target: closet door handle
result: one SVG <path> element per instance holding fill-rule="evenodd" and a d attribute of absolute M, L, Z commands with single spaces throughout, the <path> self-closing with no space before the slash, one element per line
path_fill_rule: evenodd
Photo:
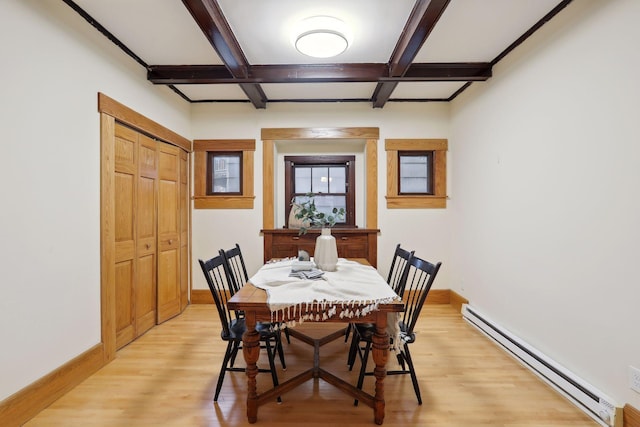
<path fill-rule="evenodd" d="M 301 238 L 297 236 L 295 236 L 291 238 L 294 240 L 298 240 Z"/>
<path fill-rule="evenodd" d="M 148 244 L 145 244 L 145 247 L 147 250 L 150 249 L 150 244 L 146 243 Z"/>

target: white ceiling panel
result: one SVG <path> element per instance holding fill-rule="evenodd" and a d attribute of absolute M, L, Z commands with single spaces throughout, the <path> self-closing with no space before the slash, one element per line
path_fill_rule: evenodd
<path fill-rule="evenodd" d="M 397 86 L 392 95 L 391 99 L 447 99 L 462 87 L 467 82 L 419 82 L 405 83 L 401 82 Z"/>
<path fill-rule="evenodd" d="M 329 99 L 369 99 L 376 85 L 375 83 L 299 83 L 295 84 L 261 84 L 269 99 L 316 99 L 320 100 Z"/>
<path fill-rule="evenodd" d="M 282 64 L 343 62 L 350 63 L 385 63 L 389 60 L 398 39 L 414 5 L 415 0 L 322 0 L 219 0 L 219 3 L 249 62 L 253 64 Z M 303 19 L 319 15 L 333 16 L 340 19 L 353 29 L 353 43 L 346 51 L 337 57 L 329 59 L 315 59 L 297 52 L 292 43 L 291 36 L 296 24 Z"/>
<path fill-rule="evenodd" d="M 558 0 L 452 0 L 419 52 L 414 61 L 418 63 L 439 62 L 490 62 L 558 4 Z"/>
<path fill-rule="evenodd" d="M 238 84 L 211 84 L 209 85 L 175 85 L 175 87 L 193 101 L 214 100 L 238 100 L 247 101 L 247 96 Z"/>
<path fill-rule="evenodd" d="M 77 4 L 145 62 L 149 65 L 168 64 L 181 65 L 222 64 L 221 60 L 180 0 L 74 0 Z"/>

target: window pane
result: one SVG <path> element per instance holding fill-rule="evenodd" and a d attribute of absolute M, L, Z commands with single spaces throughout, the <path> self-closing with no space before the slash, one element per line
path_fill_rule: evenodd
<path fill-rule="evenodd" d="M 329 193 L 329 167 L 313 167 L 312 172 L 312 192 L 317 193 Z"/>
<path fill-rule="evenodd" d="M 334 196 L 316 195 L 314 198 L 317 210 L 326 214 L 324 215 L 334 215 L 332 211 L 334 207 L 338 209 L 342 208 L 346 210 L 347 209 L 346 202 L 346 196 Z M 300 204 L 307 201 L 309 197 L 303 196 L 295 196 L 295 203 Z M 346 221 L 346 216 L 336 221 L 336 224 L 345 223 Z"/>
<path fill-rule="evenodd" d="M 429 157 L 425 155 L 416 156 L 400 155 L 400 193 L 430 193 L 429 172 Z"/>
<path fill-rule="evenodd" d="M 345 167 L 342 166 L 338 167 L 329 167 L 329 193 L 346 193 L 346 171 Z"/>
<path fill-rule="evenodd" d="M 240 185 L 241 181 L 241 159 L 240 154 L 223 154 L 217 155 L 217 154 L 210 157 L 212 162 L 211 167 L 213 171 L 212 176 L 212 193 L 240 193 L 241 189 Z"/>
<path fill-rule="evenodd" d="M 302 203 L 307 201 L 308 199 L 308 197 L 304 196 L 296 196 L 295 195 L 293 204 L 302 204 Z"/>
<path fill-rule="evenodd" d="M 307 167 L 295 167 L 294 174 L 295 172 L 295 187 L 293 191 L 295 193 L 307 193 L 311 192 L 311 168 Z"/>

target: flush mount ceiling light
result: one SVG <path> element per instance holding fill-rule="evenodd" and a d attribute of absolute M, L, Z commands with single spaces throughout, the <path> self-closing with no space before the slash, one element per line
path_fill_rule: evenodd
<path fill-rule="evenodd" d="M 344 22 L 336 18 L 328 16 L 314 16 L 304 20 L 298 25 L 293 38 L 295 48 L 301 53 L 305 55 L 317 58 L 327 58 L 339 55 L 345 51 L 349 46 L 350 40 L 348 28 Z"/>

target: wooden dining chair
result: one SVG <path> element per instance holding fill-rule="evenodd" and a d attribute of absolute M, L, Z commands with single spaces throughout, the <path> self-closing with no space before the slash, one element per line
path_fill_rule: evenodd
<path fill-rule="evenodd" d="M 391 264 L 387 279 L 387 283 L 391 286 L 395 293 L 401 298 L 403 297 L 405 285 L 407 277 L 409 259 L 414 256 L 415 251 L 409 251 L 401 247 L 401 244 L 397 244 L 393 255 Z M 357 337 L 353 335 L 348 356 L 348 362 L 349 370 L 352 370 L 355 361 L 358 342 Z M 355 327 L 355 323 L 350 323 L 347 327 L 345 338 L 345 342 L 348 340 L 350 333 Z M 360 324 L 361 329 L 366 327 L 370 328 L 374 328 L 374 324 Z"/>
<path fill-rule="evenodd" d="M 224 257 L 232 283 L 231 284 L 234 289 L 234 293 L 238 291 L 244 284 L 248 282 L 249 278 L 243 256 L 239 244 L 236 243 L 234 247 L 227 250 L 222 249 L 218 252 Z"/>
<path fill-rule="evenodd" d="M 403 297 L 406 280 L 407 267 L 410 259 L 414 255 L 415 251 L 409 251 L 402 248 L 400 244 L 398 244 L 395 249 L 387 280 L 387 282 L 398 296 Z"/>
<path fill-rule="evenodd" d="M 414 329 L 419 317 L 421 310 L 441 266 L 440 262 L 433 264 L 418 257 L 413 256 L 408 259 L 408 266 L 406 284 L 404 291 L 405 295 L 405 311 L 400 314 L 401 318 L 399 324 L 399 342 L 394 342 L 391 336 L 391 345 L 396 347 L 396 356 L 401 369 L 397 370 L 387 370 L 387 376 L 392 375 L 410 374 L 418 403 L 422 404 L 420 390 L 409 347 L 416 339 Z M 362 362 L 357 384 L 357 389 L 362 389 L 365 376 L 373 375 L 373 372 L 366 372 L 367 362 L 372 344 L 372 339 L 376 329 L 356 324 L 354 331 L 354 339 L 357 339 L 356 352 Z M 357 406 L 357 400 L 353 403 Z"/>
<path fill-rule="evenodd" d="M 216 306 L 220 319 L 222 328 L 221 335 L 222 340 L 228 342 L 219 374 L 213 401 L 217 403 L 226 372 L 246 372 L 245 367 L 233 367 L 238 351 L 242 346 L 242 337 L 247 328 L 244 317 L 236 317 L 236 313 L 228 308 L 228 301 L 232 295 L 231 289 L 233 285 L 229 282 L 225 266 L 225 261 L 223 255 L 219 255 L 206 261 L 198 260 L 204 274 Z M 256 329 L 260 336 L 261 346 L 266 349 L 270 369 L 258 369 L 259 372 L 270 372 L 274 387 L 279 384 L 275 363 L 275 354 L 278 346 L 277 342 L 280 336 L 278 331 L 274 331 L 267 325 L 257 323 Z M 282 398 L 278 397 L 279 403 Z M 284 362 L 281 360 L 285 369 Z"/>
<path fill-rule="evenodd" d="M 249 281 L 249 277 L 247 271 L 242 252 L 238 243 L 236 243 L 234 247 L 228 250 L 220 249 L 219 254 L 224 257 L 227 274 L 233 288 L 233 293 L 236 292 Z M 289 332 L 285 324 L 279 325 L 279 329 L 283 330 L 288 343 L 290 343 L 290 339 Z M 278 340 L 278 350 L 282 364 L 285 365 L 284 358 L 284 354 L 282 350 L 281 340 Z M 237 312 L 238 317 L 244 316 L 245 313 Z"/>

